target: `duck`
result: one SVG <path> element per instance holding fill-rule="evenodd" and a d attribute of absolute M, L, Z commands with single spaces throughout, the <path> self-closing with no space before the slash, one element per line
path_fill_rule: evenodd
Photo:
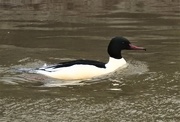
<path fill-rule="evenodd" d="M 123 50 L 145 50 L 146 52 L 146 48 L 142 47 L 139 47 L 132 44 L 130 42 L 128 39 L 121 36 L 118 36 L 111 39 L 108 46 L 107 51 L 109 55 L 109 59 L 107 63 L 91 60 L 85 60 L 83 59 L 70 61 L 66 62 L 62 62 L 58 64 L 49 66 L 46 65 L 40 68 L 36 69 L 36 73 L 49 77 L 62 80 L 83 80 L 95 78 L 104 76 L 114 72 L 118 70 L 118 69 L 122 69 L 127 66 L 127 64 L 126 60 L 122 57 L 121 52 Z"/>

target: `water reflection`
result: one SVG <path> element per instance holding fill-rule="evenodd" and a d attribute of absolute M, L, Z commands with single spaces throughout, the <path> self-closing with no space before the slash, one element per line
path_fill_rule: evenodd
<path fill-rule="evenodd" d="M 173 12 L 178 13 L 178 7 L 179 1 L 177 0 L 151 0 L 152 1 L 140 0 L 131 1 L 129 0 L 120 0 L 122 1 L 116 0 L 109 1 L 107 0 L 80 0 L 82 1 L 77 0 L 71 1 L 73 0 L 22 0 L 24 1 L 19 0 L 13 1 L 15 0 L 0 0 L 1 9 L 9 9 L 7 10 L 14 9 L 25 9 L 35 11 L 39 11 L 43 10 L 50 11 L 57 11 L 62 14 L 62 13 L 66 14 L 71 11 L 72 11 L 72 14 L 75 11 L 80 13 L 82 13 L 80 12 L 89 14 L 101 12 L 104 10 L 113 10 L 113 6 L 115 6 L 117 7 L 119 11 L 124 12 L 163 12 Z M 67 12 L 67 13 L 63 13 L 65 12 Z"/>
<path fill-rule="evenodd" d="M 178 0 L 165 0 L 161 1 L 153 0 L 154 1 L 138 0 L 133 1 L 121 0 L 122 1 L 114 0 L 110 1 L 106 0 L 80 0 L 82 1 L 77 0 L 71 1 L 73 0 L 57 0 L 59 1 L 53 0 L 54 1 L 46 0 L 23 0 L 25 1 L 17 0 L 18 1 L 10 0 L 1 0 L 0 3 L 1 9 L 0 7 L 1 12 L 0 15 L 4 17 L 0 19 L 2 22 L 2 20 L 21 21 L 25 20 L 42 21 L 58 21 L 69 22 L 67 21 L 74 22 L 84 22 L 88 21 L 91 22 L 91 19 L 87 19 L 83 17 L 87 16 L 86 17 L 94 15 L 101 15 L 111 13 L 126 13 L 124 12 L 133 13 L 149 13 L 162 14 L 166 14 L 171 13 L 168 15 L 172 16 L 178 15 L 179 9 L 176 5 L 180 4 Z M 70 16 L 74 16 L 72 17 L 70 19 Z M 4 10 L 6 11 L 1 11 Z"/>

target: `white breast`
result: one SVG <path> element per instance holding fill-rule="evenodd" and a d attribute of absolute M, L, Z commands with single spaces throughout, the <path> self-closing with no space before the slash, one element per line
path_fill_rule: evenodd
<path fill-rule="evenodd" d="M 110 57 L 108 63 L 105 65 L 108 71 L 111 72 L 112 72 L 120 68 L 122 68 L 126 66 L 126 61 L 123 59 L 125 58 L 117 59 Z"/>

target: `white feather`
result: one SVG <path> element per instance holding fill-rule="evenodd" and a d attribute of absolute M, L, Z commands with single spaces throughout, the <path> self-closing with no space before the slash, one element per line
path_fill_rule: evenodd
<path fill-rule="evenodd" d="M 38 70 L 37 69 L 37 73 L 45 75 L 50 77 L 59 79 L 64 80 L 72 80 L 85 79 L 89 79 L 102 76 L 107 74 L 113 72 L 118 69 L 121 68 L 125 67 L 126 62 L 123 58 L 119 59 L 112 58 L 110 57 L 108 62 L 105 66 L 107 67 L 105 68 L 101 68 L 91 65 L 82 65 L 80 64 L 74 65 L 67 67 L 54 68 L 48 67 L 50 68 L 43 67 Z"/>

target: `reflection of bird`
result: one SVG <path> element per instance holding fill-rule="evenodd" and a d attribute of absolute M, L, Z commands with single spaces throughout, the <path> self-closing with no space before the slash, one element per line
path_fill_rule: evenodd
<path fill-rule="evenodd" d="M 104 63 L 96 61 L 88 60 L 77 60 L 68 62 L 64 62 L 56 65 L 50 66 L 43 66 L 43 67 L 36 70 L 37 72 L 37 73 L 54 78 L 65 80 L 73 80 L 84 79 L 88 79 L 105 75 L 125 66 L 126 62 L 122 57 L 121 54 L 121 50 L 146 50 L 146 49 L 142 47 L 138 47 L 131 44 L 126 38 L 120 37 L 115 37 L 114 39 L 113 37 L 109 44 L 107 50 L 110 57 L 108 63 Z"/>

